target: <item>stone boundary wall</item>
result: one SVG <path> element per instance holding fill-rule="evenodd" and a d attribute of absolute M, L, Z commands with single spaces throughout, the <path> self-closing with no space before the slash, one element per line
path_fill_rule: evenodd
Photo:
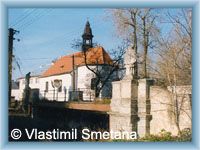
<path fill-rule="evenodd" d="M 175 104 L 174 104 L 172 92 L 170 91 L 171 87 L 165 88 L 164 88 L 157 86 L 152 86 L 150 89 L 151 110 L 152 119 L 150 123 L 150 133 L 152 134 L 156 134 L 160 132 L 163 129 L 170 132 L 174 135 L 176 135 L 178 131 L 175 122 L 175 118 L 174 111 Z M 189 128 L 191 129 L 192 123 L 191 125 L 192 121 L 191 100 L 191 95 L 192 87 L 190 86 L 178 86 L 177 89 L 178 105 L 180 112 L 180 121 L 179 119 L 180 125 L 180 129 Z"/>
<path fill-rule="evenodd" d="M 192 124 L 192 107 L 191 103 L 192 101 L 191 97 L 192 93 L 192 86 L 183 86 L 171 87 L 163 88 L 159 86 L 153 86 L 153 80 L 151 79 L 130 80 L 124 79 L 124 80 L 113 82 L 112 100 L 111 100 L 109 116 L 110 115 L 109 123 L 110 125 L 110 130 L 117 131 L 136 131 L 140 137 L 151 134 L 157 134 L 163 129 L 170 132 L 174 135 L 177 135 L 178 131 L 175 119 L 178 120 L 180 129 L 181 130 L 185 128 L 191 128 Z M 180 114 L 178 118 L 175 114 L 178 112 Z M 173 90 L 176 89 L 176 92 Z M 175 97 L 175 93 L 176 95 L 176 100 Z"/>

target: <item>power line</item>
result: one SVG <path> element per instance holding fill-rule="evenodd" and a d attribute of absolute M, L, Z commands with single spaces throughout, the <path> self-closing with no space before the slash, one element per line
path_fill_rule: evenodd
<path fill-rule="evenodd" d="M 35 13 L 28 18 L 21 22 L 21 24 L 19 24 L 18 29 L 22 29 L 20 30 L 24 29 L 22 27 L 31 22 L 33 22 L 31 21 L 37 17 L 35 16 L 37 16 L 41 14 L 41 13 L 42 12 L 37 10 Z"/>
<path fill-rule="evenodd" d="M 25 15 L 22 15 L 21 18 L 20 17 L 18 19 L 16 19 L 16 22 L 13 25 L 10 26 L 16 26 L 17 24 L 22 23 L 24 20 L 36 11 L 36 9 L 34 9 Z M 17 20 L 18 20 L 18 21 Z"/>
<path fill-rule="evenodd" d="M 31 13 L 29 12 L 33 10 L 28 9 L 27 11 L 26 9 L 24 13 L 23 11 L 23 14 L 19 16 L 19 17 L 14 20 L 11 20 L 11 23 L 8 23 L 12 26 L 17 23 L 17 22 L 23 18 L 28 14 L 26 13 Z"/>
<path fill-rule="evenodd" d="M 50 59 L 54 59 L 52 58 L 28 58 L 24 59 L 20 59 L 24 61 L 28 61 L 31 60 L 29 61 L 36 60 L 44 60 L 48 59 L 46 60 Z"/>
<path fill-rule="evenodd" d="M 28 26 L 32 25 L 32 24 L 40 19 L 51 12 L 53 10 L 52 9 L 42 12 L 40 12 L 30 20 L 26 22 L 19 27 L 21 30 L 25 30 Z"/>

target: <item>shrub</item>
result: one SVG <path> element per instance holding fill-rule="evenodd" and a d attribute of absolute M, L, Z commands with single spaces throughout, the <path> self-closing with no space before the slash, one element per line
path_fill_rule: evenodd
<path fill-rule="evenodd" d="M 179 135 L 179 141 L 191 141 L 192 139 L 192 133 L 190 128 L 186 128 L 182 130 Z"/>
<path fill-rule="evenodd" d="M 191 130 L 188 128 L 184 129 L 183 129 L 178 136 L 173 136 L 172 133 L 167 131 L 163 129 L 161 131 L 158 135 L 149 135 L 145 137 L 135 140 L 137 141 L 155 141 L 153 142 L 160 141 L 162 142 L 167 141 L 180 141 L 180 142 L 184 141 L 182 142 L 187 141 L 191 141 Z"/>

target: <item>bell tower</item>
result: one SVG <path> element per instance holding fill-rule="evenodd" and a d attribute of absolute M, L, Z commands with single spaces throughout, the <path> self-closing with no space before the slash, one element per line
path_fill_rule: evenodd
<path fill-rule="evenodd" d="M 82 46 L 82 50 L 85 51 L 88 49 L 93 47 L 92 39 L 93 37 L 92 33 L 92 29 L 91 29 L 89 21 L 87 21 L 86 24 L 83 35 L 82 36 L 83 41 Z"/>

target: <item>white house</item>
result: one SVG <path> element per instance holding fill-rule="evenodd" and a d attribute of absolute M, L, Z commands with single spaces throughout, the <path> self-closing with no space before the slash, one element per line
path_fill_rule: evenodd
<path fill-rule="evenodd" d="M 100 70 L 105 73 L 108 68 L 112 66 L 113 62 L 111 58 L 107 52 L 101 46 L 93 47 L 92 39 L 93 37 L 89 22 L 87 21 L 82 37 L 83 39 L 82 51 L 69 55 L 64 56 L 60 58 L 56 61 L 46 70 L 39 76 L 32 76 L 30 79 L 30 87 L 31 89 L 35 88 L 39 89 L 40 98 L 44 98 L 50 100 L 64 101 L 68 101 L 70 95 L 71 91 L 78 91 L 78 94 L 82 95 L 83 100 L 90 101 L 94 100 L 95 94 L 95 90 L 91 86 L 91 80 L 97 76 L 90 69 L 96 71 Z M 110 89 L 112 80 L 108 80 L 108 81 L 102 90 L 101 96 L 107 97 L 111 97 L 111 89 L 108 93 L 108 88 Z M 19 91 L 20 95 L 19 99 L 21 100 L 24 87 L 25 87 L 25 78 L 18 79 L 19 83 Z M 113 78 L 113 74 L 111 78 Z"/>
<path fill-rule="evenodd" d="M 26 78 L 22 77 L 17 79 L 18 87 L 16 88 L 13 87 L 14 84 L 17 84 L 14 82 L 12 82 L 12 89 L 11 96 L 14 97 L 15 100 L 22 100 L 23 96 L 23 92 L 25 87 L 25 79 Z M 39 78 L 40 76 L 38 75 L 36 76 L 31 76 L 30 80 L 30 84 L 29 85 L 31 89 L 39 89 L 40 87 Z"/>

